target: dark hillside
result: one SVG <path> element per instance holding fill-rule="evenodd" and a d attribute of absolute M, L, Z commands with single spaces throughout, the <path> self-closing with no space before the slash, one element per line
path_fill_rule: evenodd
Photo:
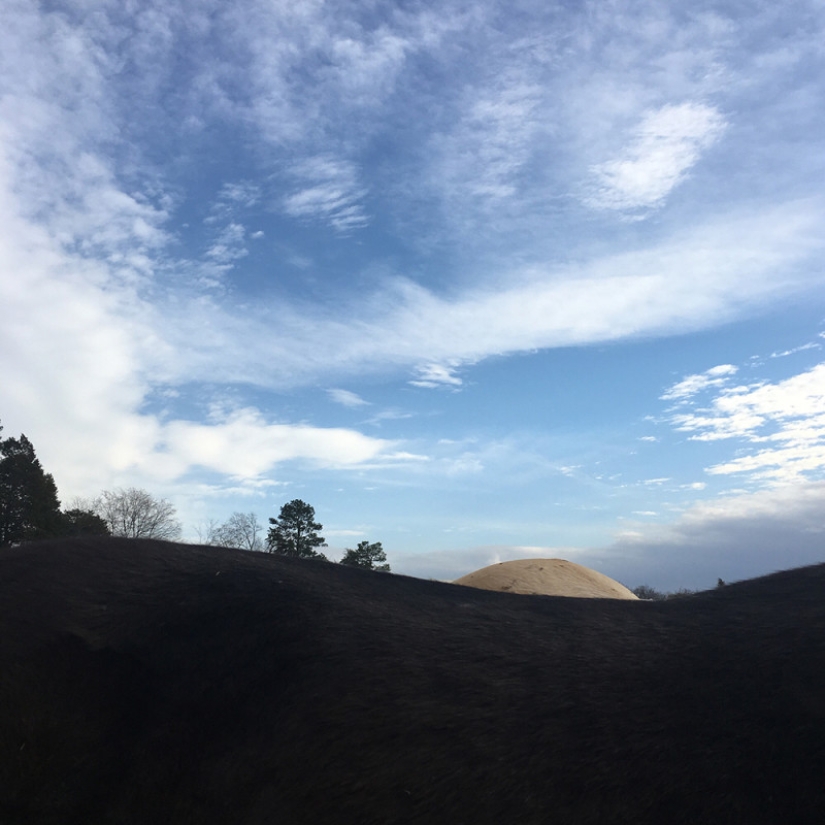
<path fill-rule="evenodd" d="M 655 603 L 510 595 L 255 553 L 145 541 L 104 539 L 43 542 L 0 552 L 0 823 L 292 825 L 422 823 L 452 825 L 735 823 L 818 823 L 825 809 L 825 565 L 778 574 L 678 600 Z"/>

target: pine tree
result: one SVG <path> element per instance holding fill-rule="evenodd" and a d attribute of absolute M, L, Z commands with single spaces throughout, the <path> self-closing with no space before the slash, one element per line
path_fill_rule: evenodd
<path fill-rule="evenodd" d="M 344 556 L 339 563 L 346 566 L 352 566 L 384 572 L 391 572 L 390 566 L 387 562 L 387 558 L 382 546 L 381 542 L 370 543 L 367 541 L 363 541 L 358 544 L 356 549 L 347 549 Z"/>
<path fill-rule="evenodd" d="M 111 532 L 105 520 L 93 512 L 84 509 L 74 508 L 63 513 L 63 535 L 69 537 L 92 536 L 110 536 Z"/>
<path fill-rule="evenodd" d="M 44 472 L 33 446 L 26 436 L 21 434 L 19 439 L 12 438 L 0 439 L 0 547 L 24 541 L 60 535 L 63 531 L 63 521 L 56 486 L 52 475 Z"/>
<path fill-rule="evenodd" d="M 326 556 L 314 549 L 326 545 L 325 539 L 317 533 L 323 528 L 322 524 L 314 522 L 315 512 L 313 507 L 301 500 L 297 499 L 282 506 L 279 517 L 268 519 L 272 526 L 267 533 L 267 550 L 272 553 L 299 558 L 319 558 L 327 561 Z"/>

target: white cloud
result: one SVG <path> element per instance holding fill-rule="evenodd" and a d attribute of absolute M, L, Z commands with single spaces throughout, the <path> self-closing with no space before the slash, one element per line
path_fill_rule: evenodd
<path fill-rule="evenodd" d="M 726 364 L 711 368 L 703 373 L 688 376 L 675 384 L 664 393 L 660 398 L 666 400 L 686 401 L 698 393 L 710 387 L 716 387 L 725 385 L 730 377 L 738 372 L 738 368 L 733 365 Z"/>
<path fill-rule="evenodd" d="M 101 489 L 125 483 L 153 486 L 179 479 L 198 467 L 233 477 L 246 484 L 285 461 L 306 461 L 332 469 L 388 460 L 396 464 L 405 459 L 390 441 L 367 437 L 353 430 L 270 423 L 252 409 L 239 410 L 207 423 L 169 419 L 143 411 L 153 387 L 164 387 L 179 356 L 164 339 L 167 320 L 130 283 L 112 279 L 112 264 L 92 262 L 66 250 L 46 232 L 20 216 L 8 167 L 0 157 L 0 212 L 5 230 L 0 236 L 0 271 L 18 276 L 0 278 L 0 302 L 7 311 L 0 332 L 3 384 L 3 420 L 9 432 L 23 431 L 32 437 L 44 465 L 55 473 L 63 497 L 95 494 Z M 229 226 L 236 241 L 243 233 Z M 130 204 L 124 200 L 121 207 L 128 212 Z"/>
<path fill-rule="evenodd" d="M 118 278 L 132 282 L 145 279 L 151 270 L 149 256 L 169 240 L 163 226 L 168 218 L 169 201 L 146 188 L 122 186 L 116 165 L 109 153 L 116 154 L 121 142 L 118 126 L 112 119 L 112 92 L 106 81 L 118 59 L 99 46 L 96 30 L 71 25 L 68 16 L 39 14 L 37 7 L 21 3 L 4 21 L 0 54 L 0 150 L 4 167 L 4 182 L 14 194 L 22 217 L 37 221 L 66 250 L 108 260 Z"/>
<path fill-rule="evenodd" d="M 424 388 L 432 388 L 448 386 L 455 387 L 460 387 L 463 383 L 462 379 L 455 374 L 456 365 L 446 364 L 429 364 L 416 367 L 416 378 L 409 381 L 411 385 Z"/>
<path fill-rule="evenodd" d="M 594 193 L 585 200 L 590 205 L 600 209 L 629 210 L 650 209 L 661 205 L 670 192 L 684 180 L 690 168 L 698 162 L 702 153 L 718 139 L 725 127 L 724 117 L 714 108 L 702 103 L 685 103 L 678 105 L 667 105 L 645 114 L 630 142 L 619 157 L 594 166 L 591 170 L 595 178 Z"/>
<path fill-rule="evenodd" d="M 723 387 L 707 406 L 693 412 L 674 414 L 670 420 L 677 430 L 692 433 L 691 439 L 701 441 L 716 441 L 734 438 L 759 447 L 732 460 L 709 467 L 708 472 L 715 475 L 746 473 L 755 479 L 782 482 L 794 481 L 811 474 L 820 474 L 825 468 L 825 364 L 820 364 L 807 371 L 777 382 L 764 382 L 747 386 Z"/>
<path fill-rule="evenodd" d="M 344 406 L 352 408 L 368 405 L 370 404 L 356 393 L 342 389 L 328 389 L 327 393 L 333 401 Z"/>
<path fill-rule="evenodd" d="M 219 265 L 230 266 L 237 260 L 246 256 L 248 252 L 244 244 L 245 238 L 245 227 L 238 223 L 232 222 L 222 229 L 217 235 L 213 244 L 206 252 L 207 257 Z"/>
<path fill-rule="evenodd" d="M 224 420 L 205 424 L 183 421 L 174 421 L 164 424 L 158 435 L 158 445 L 139 464 L 152 464 L 156 473 L 175 478 L 198 466 L 232 476 L 256 478 L 284 461 L 301 460 L 332 468 L 357 465 L 377 459 L 392 446 L 392 442 L 368 437 L 355 431 L 341 428 L 320 428 L 311 426 L 267 423 L 257 410 L 241 409 L 232 413 Z"/>

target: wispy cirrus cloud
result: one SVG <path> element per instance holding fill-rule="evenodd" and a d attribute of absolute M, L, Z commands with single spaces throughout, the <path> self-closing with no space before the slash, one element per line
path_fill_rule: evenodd
<path fill-rule="evenodd" d="M 299 182 L 296 189 L 283 198 L 282 205 L 285 212 L 295 218 L 326 222 L 339 232 L 346 233 L 368 226 L 369 218 L 362 203 L 368 191 L 358 183 L 358 175 L 355 165 L 349 162 L 329 156 L 322 156 L 301 161 L 292 168 L 291 173 Z"/>
<path fill-rule="evenodd" d="M 818 342 L 813 341 L 787 350 L 774 352 L 770 354 L 770 358 L 783 358 L 797 353 L 815 349 L 822 349 L 822 345 Z M 820 334 L 820 338 L 825 338 L 825 335 Z"/>
<path fill-rule="evenodd" d="M 246 231 L 244 226 L 238 223 L 231 222 L 220 231 L 215 238 L 213 243 L 206 252 L 206 257 L 220 266 L 231 267 L 234 262 L 248 254 L 245 244 Z"/>
<path fill-rule="evenodd" d="M 461 378 L 455 374 L 458 364 L 438 364 L 432 363 L 417 367 L 415 371 L 416 377 L 408 382 L 412 385 L 423 388 L 450 387 L 456 388 L 462 386 L 463 382 Z"/>
<path fill-rule="evenodd" d="M 526 269 L 501 276 L 501 283 L 470 287 L 445 298 L 403 278 L 342 308 L 340 315 L 275 307 L 259 321 L 247 313 L 236 319 L 231 306 L 200 302 L 190 316 L 177 318 L 169 327 L 170 336 L 186 336 L 185 367 L 189 375 L 219 375 L 224 363 L 228 375 L 273 386 L 300 383 L 349 372 L 437 364 L 442 373 L 420 374 L 415 380 L 432 381 L 438 374 L 449 376 L 455 386 L 455 368 L 489 357 L 547 347 L 581 344 L 704 328 L 810 287 L 819 275 L 804 268 L 824 244 L 818 230 L 823 210 L 817 202 L 804 201 L 736 215 L 715 216 L 656 245 L 633 252 L 608 255 L 579 266 Z M 205 327 L 226 331 L 192 346 L 192 330 Z M 241 343 L 251 338 L 261 345 L 249 348 Z"/>
<path fill-rule="evenodd" d="M 540 85 L 522 67 L 505 65 L 502 72 L 491 84 L 472 86 L 460 104 L 448 132 L 433 136 L 427 153 L 430 158 L 427 180 L 444 204 L 445 214 L 454 219 L 473 213 L 489 217 L 498 213 L 504 206 L 525 196 L 524 170 L 534 150 L 537 133 L 544 116 L 541 107 L 543 94 Z"/>
<path fill-rule="evenodd" d="M 661 400 L 674 400 L 682 402 L 688 400 L 699 392 L 711 387 L 719 387 L 725 385 L 728 381 L 730 376 L 735 375 L 738 371 L 738 367 L 728 364 L 714 366 L 703 373 L 688 376 L 672 386 L 661 396 Z"/>
<path fill-rule="evenodd" d="M 232 220 L 237 217 L 239 210 L 247 209 L 256 205 L 260 202 L 262 194 L 261 188 L 258 184 L 248 181 L 225 182 L 221 188 L 215 201 L 210 207 L 208 216 L 203 221 L 207 224 L 215 224 Z"/>
<path fill-rule="evenodd" d="M 193 282 L 203 289 L 225 288 L 228 274 L 233 270 L 238 262 L 249 254 L 246 240 L 262 238 L 264 233 L 260 231 L 249 234 L 243 222 L 248 211 L 259 204 L 262 196 L 261 187 L 249 181 L 225 182 L 202 222 L 209 233 L 208 244 L 200 260 L 176 262 L 180 268 L 193 274 Z"/>
<path fill-rule="evenodd" d="M 379 4 L 362 14 L 350 4 L 335 6 L 317 0 L 290 7 L 263 2 L 248 2 L 220 10 L 216 17 L 217 25 L 224 25 L 236 45 L 246 56 L 243 78 L 248 84 L 236 98 L 224 101 L 227 108 L 253 123 L 267 142 L 280 145 L 302 141 L 315 153 L 331 129 L 340 127 L 339 119 L 361 114 L 360 128 L 369 132 L 377 109 L 392 95 L 410 56 L 436 46 L 445 33 L 454 27 L 449 7 L 438 14 L 425 6 L 411 11 Z M 236 65 L 225 66 L 230 78 L 237 73 Z M 214 80 L 221 87 L 222 77 Z"/>

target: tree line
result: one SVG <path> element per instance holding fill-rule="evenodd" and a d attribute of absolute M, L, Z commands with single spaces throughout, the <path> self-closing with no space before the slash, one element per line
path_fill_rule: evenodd
<path fill-rule="evenodd" d="M 84 535 L 108 535 L 110 531 L 102 517 L 92 511 L 79 508 L 61 509 L 53 476 L 44 471 L 35 453 L 33 445 L 25 435 L 21 434 L 19 438 L 0 438 L 0 547 L 26 541 L 63 536 Z"/>
<path fill-rule="evenodd" d="M 317 548 L 327 547 L 325 539 L 320 535 L 323 525 L 316 521 L 314 507 L 299 499 L 295 499 L 282 506 L 278 518 L 269 518 L 270 526 L 264 538 L 261 534 L 264 528 L 258 521 L 255 513 L 233 513 L 227 521 L 221 524 L 211 522 L 201 533 L 201 539 L 205 544 L 226 546 L 249 550 L 262 551 L 290 557 L 330 561 L 326 555 Z M 339 564 L 391 572 L 381 542 L 361 541 L 355 549 L 347 549 Z"/>
<path fill-rule="evenodd" d="M 23 433 L 19 438 L 0 438 L 0 547 L 46 538 L 98 535 L 173 540 L 180 539 L 182 529 L 172 502 L 132 487 L 103 492 L 95 498 L 75 501 L 73 507 L 62 510 L 53 476 L 44 471 L 28 438 Z M 223 523 L 210 522 L 204 530 L 198 530 L 203 544 L 271 553 L 290 557 L 331 561 L 318 548 L 328 546 L 319 532 L 324 528 L 316 519 L 314 508 L 299 498 L 282 505 L 278 518 L 269 518 L 270 526 L 265 537 L 260 536 L 264 529 L 254 513 L 235 512 Z M 381 542 L 362 541 L 353 549 L 347 548 L 340 564 L 391 573 Z M 696 591 L 660 592 L 647 585 L 640 585 L 632 590 L 641 599 L 662 600 L 691 594 Z M 724 586 L 725 582 L 719 578 L 717 586 Z"/>
<path fill-rule="evenodd" d="M 62 510 L 53 476 L 45 472 L 29 439 L 22 433 L 20 438 L 0 438 L 0 547 L 47 538 L 96 535 L 169 540 L 179 539 L 182 531 L 174 506 L 166 499 L 154 497 L 146 491 L 132 487 L 103 492 L 94 499 L 77 500 L 70 509 Z M 210 523 L 201 539 L 205 544 L 329 561 L 317 548 L 328 546 L 320 533 L 323 526 L 315 520 L 315 508 L 299 499 L 283 504 L 278 518 L 269 518 L 270 527 L 265 538 L 261 537 L 262 528 L 254 513 L 234 513 L 222 524 Z M 381 542 L 361 541 L 355 549 L 347 549 L 339 564 L 387 572 L 391 572 Z"/>
<path fill-rule="evenodd" d="M 659 591 L 648 585 L 644 584 L 633 588 L 632 592 L 640 599 L 659 601 L 672 599 L 695 594 L 700 591 L 685 588 L 681 588 L 675 591 Z M 717 583 L 717 588 L 725 587 L 727 583 L 722 578 L 718 578 Z"/>

